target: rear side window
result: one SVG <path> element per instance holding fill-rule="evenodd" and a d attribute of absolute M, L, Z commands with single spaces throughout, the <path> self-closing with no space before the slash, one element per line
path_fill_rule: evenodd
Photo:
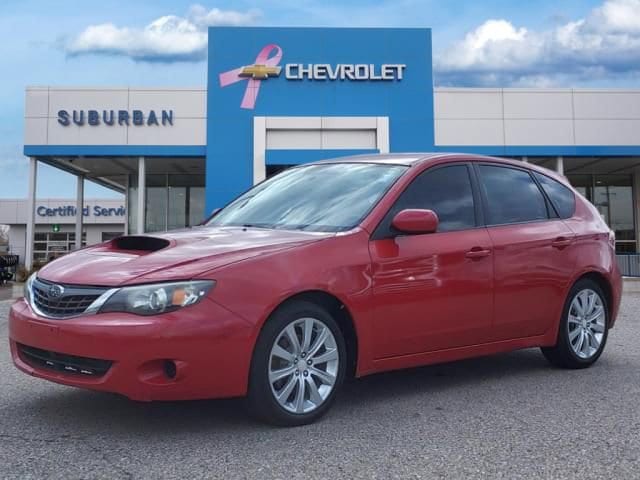
<path fill-rule="evenodd" d="M 400 211 L 406 209 L 429 209 L 434 211 L 439 219 L 438 232 L 442 232 L 469 229 L 476 226 L 473 194 L 468 166 L 464 165 L 453 165 L 428 170 L 417 176 L 401 195 L 383 221 L 379 228 L 380 232 L 390 233 L 392 218 Z"/>
<path fill-rule="evenodd" d="M 575 210 L 575 195 L 569 188 L 557 181 L 540 173 L 534 172 L 535 177 L 540 183 L 543 189 L 551 201 L 559 215 L 563 219 L 572 217 Z"/>
<path fill-rule="evenodd" d="M 507 167 L 488 165 L 479 165 L 480 179 L 486 194 L 488 215 L 487 223 L 491 225 L 518 223 L 547 219 L 548 215 L 546 202 L 542 193 L 527 171 Z"/>

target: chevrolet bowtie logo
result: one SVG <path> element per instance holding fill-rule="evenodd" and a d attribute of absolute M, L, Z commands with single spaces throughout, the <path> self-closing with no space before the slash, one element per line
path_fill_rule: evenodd
<path fill-rule="evenodd" d="M 266 79 L 271 76 L 279 76 L 282 67 L 276 66 L 269 66 L 265 65 L 255 64 L 256 65 L 244 66 L 239 76 L 246 77 L 250 77 L 254 79 Z"/>
<path fill-rule="evenodd" d="M 241 66 L 228 71 L 219 73 L 219 82 L 221 87 L 225 87 L 233 84 L 237 82 L 246 82 L 245 92 L 240 107 L 244 109 L 254 109 L 262 81 L 271 76 L 279 76 L 281 69 L 278 65 L 282 57 L 282 50 L 277 44 L 267 44 L 257 55 L 252 65 Z"/>

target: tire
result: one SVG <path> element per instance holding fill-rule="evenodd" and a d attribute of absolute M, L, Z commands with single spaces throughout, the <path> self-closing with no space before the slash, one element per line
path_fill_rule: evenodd
<path fill-rule="evenodd" d="M 557 342 L 555 346 L 541 349 L 543 354 L 550 363 L 561 368 L 576 369 L 587 368 L 597 361 L 604 349 L 608 335 L 609 311 L 605 295 L 600 286 L 591 279 L 586 278 L 577 281 L 570 290 L 564 306 L 559 325 Z M 584 304 L 586 311 L 582 308 Z"/>
<path fill-rule="evenodd" d="M 324 308 L 308 301 L 292 301 L 277 310 L 266 322 L 258 338 L 252 359 L 247 400 L 249 414 L 258 419 L 278 426 L 298 426 L 314 422 L 329 410 L 344 379 L 347 361 L 344 337 L 335 320 Z M 305 341 L 305 331 L 309 333 Z"/>

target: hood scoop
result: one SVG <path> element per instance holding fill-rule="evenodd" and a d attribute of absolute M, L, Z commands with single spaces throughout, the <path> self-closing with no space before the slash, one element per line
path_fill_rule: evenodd
<path fill-rule="evenodd" d="M 153 252 L 163 249 L 169 246 L 170 242 L 162 238 L 138 235 L 132 235 L 128 236 L 123 236 L 113 239 L 111 244 L 114 249 L 123 250 Z"/>

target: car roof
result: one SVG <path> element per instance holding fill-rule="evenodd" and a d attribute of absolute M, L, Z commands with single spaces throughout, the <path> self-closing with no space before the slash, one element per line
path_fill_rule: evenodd
<path fill-rule="evenodd" d="M 321 164 L 332 163 L 370 163 L 389 164 L 411 166 L 430 159 L 444 156 L 444 154 L 438 153 L 398 153 L 394 154 L 364 154 L 332 158 L 319 161 L 313 163 Z"/>
<path fill-rule="evenodd" d="M 400 153 L 378 154 L 365 154 L 340 157 L 313 162 L 312 164 L 351 163 L 365 163 L 395 165 L 399 165 L 411 167 L 448 159 L 454 159 L 460 161 L 470 161 L 496 163 L 530 169 L 530 170 L 538 172 L 559 180 L 563 183 L 567 183 L 566 178 L 549 169 L 519 160 L 466 153 L 444 152 L 433 152 L 429 153 Z"/>

